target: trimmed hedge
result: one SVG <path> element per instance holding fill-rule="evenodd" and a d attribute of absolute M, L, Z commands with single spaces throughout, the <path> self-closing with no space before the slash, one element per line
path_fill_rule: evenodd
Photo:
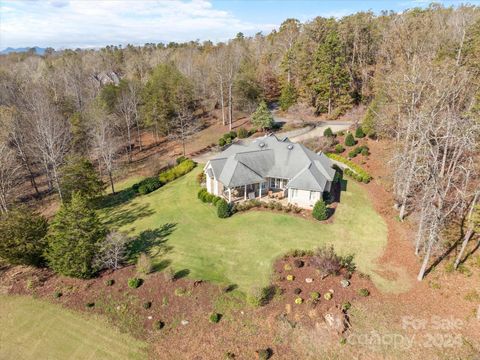
<path fill-rule="evenodd" d="M 347 168 L 344 170 L 344 174 L 351 177 L 360 182 L 368 183 L 372 180 L 372 176 L 366 172 L 363 168 L 349 160 L 337 154 L 329 153 L 328 152 L 327 156 L 332 159 L 340 162 L 346 165 L 354 171 Z"/>
<path fill-rule="evenodd" d="M 137 194 L 144 195 L 153 192 L 167 183 L 172 181 L 179 177 L 184 175 L 194 169 L 197 164 L 192 160 L 182 156 L 176 159 L 178 165 L 163 172 L 157 177 L 151 177 L 144 179 L 138 183 L 137 183 L 132 186 L 132 190 Z"/>

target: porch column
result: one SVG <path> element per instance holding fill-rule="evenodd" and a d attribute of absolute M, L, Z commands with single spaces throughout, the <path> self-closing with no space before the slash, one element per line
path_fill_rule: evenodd
<path fill-rule="evenodd" d="M 247 200 L 247 185 L 245 185 L 244 188 L 244 200 Z"/>
<path fill-rule="evenodd" d="M 259 183 L 259 198 L 263 197 L 262 196 L 262 183 Z"/>
<path fill-rule="evenodd" d="M 228 188 L 229 198 L 229 204 L 231 201 L 231 188 Z"/>

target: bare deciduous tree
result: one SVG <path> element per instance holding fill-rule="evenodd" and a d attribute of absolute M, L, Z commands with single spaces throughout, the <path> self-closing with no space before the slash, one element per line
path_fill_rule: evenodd
<path fill-rule="evenodd" d="M 108 234 L 106 238 L 101 244 L 94 262 L 99 269 L 119 269 L 125 262 L 127 258 L 127 247 L 131 239 L 126 235 L 120 232 L 113 231 Z"/>

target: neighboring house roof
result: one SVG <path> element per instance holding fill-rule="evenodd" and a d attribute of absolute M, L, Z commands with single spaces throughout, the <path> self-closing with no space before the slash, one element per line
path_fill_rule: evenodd
<path fill-rule="evenodd" d="M 323 191 L 328 180 L 332 182 L 336 171 L 332 168 L 332 162 L 322 153 L 317 154 L 301 144 L 293 143 L 287 138 L 280 140 L 274 135 L 269 135 L 257 139 L 248 145 L 242 145 L 234 144 L 210 161 L 206 166 L 210 165 L 216 179 L 222 182 L 225 186 L 232 187 L 261 182 L 268 177 L 284 178 L 290 180 L 286 187 L 308 190 Z"/>

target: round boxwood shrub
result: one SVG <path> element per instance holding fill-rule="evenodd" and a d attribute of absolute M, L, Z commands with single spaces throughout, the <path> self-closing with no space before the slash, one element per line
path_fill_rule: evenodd
<path fill-rule="evenodd" d="M 227 218 L 231 216 L 231 208 L 229 204 L 223 199 L 221 199 L 221 200 L 217 202 L 217 214 L 219 218 Z"/>
<path fill-rule="evenodd" d="M 224 138 L 220 138 L 218 141 L 218 145 L 222 147 L 226 145 L 226 140 Z"/>
<path fill-rule="evenodd" d="M 361 138 L 365 137 L 365 133 L 363 131 L 362 127 L 360 126 L 356 129 L 355 136 L 357 138 Z"/>
<path fill-rule="evenodd" d="M 287 275 L 286 279 L 289 281 L 293 281 L 295 277 L 293 275 L 289 274 L 290 275 Z"/>
<path fill-rule="evenodd" d="M 327 292 L 324 294 L 324 298 L 327 300 L 331 300 L 333 296 L 331 292 Z"/>
<path fill-rule="evenodd" d="M 209 321 L 212 323 L 217 323 L 219 322 L 221 318 L 221 314 L 217 313 L 212 313 L 209 317 Z"/>
<path fill-rule="evenodd" d="M 354 138 L 352 134 L 350 133 L 348 133 L 345 138 L 345 145 L 350 146 L 354 146 L 356 143 Z"/>
<path fill-rule="evenodd" d="M 328 137 L 332 137 L 334 136 L 333 132 L 330 127 L 329 127 L 325 129 L 323 133 L 324 136 Z"/>
<path fill-rule="evenodd" d="M 295 288 L 293 292 L 294 292 L 294 294 L 298 295 L 303 291 L 299 288 Z"/>
<path fill-rule="evenodd" d="M 113 279 L 109 279 L 105 281 L 105 285 L 108 286 L 113 286 L 114 282 L 114 281 Z"/>
<path fill-rule="evenodd" d="M 315 205 L 312 212 L 312 216 L 316 219 L 320 221 L 325 220 L 328 218 L 328 210 L 326 204 L 323 200 L 318 200 L 315 204 Z"/>
<path fill-rule="evenodd" d="M 54 293 L 54 297 L 57 298 L 59 298 L 63 295 L 62 292 L 58 291 L 55 291 Z"/>
<path fill-rule="evenodd" d="M 303 299 L 301 297 L 297 297 L 295 300 L 295 304 L 301 304 L 303 303 Z"/>
<path fill-rule="evenodd" d="M 337 144 L 335 147 L 335 151 L 336 153 L 340 153 L 344 152 L 345 149 L 344 148 L 341 144 Z"/>
<path fill-rule="evenodd" d="M 311 292 L 310 294 L 310 298 L 313 300 L 318 300 L 320 297 L 320 293 L 318 292 Z"/>
<path fill-rule="evenodd" d="M 344 311 L 348 311 L 351 307 L 351 303 L 347 301 L 348 302 L 344 302 L 341 307 L 342 310 Z"/>
<path fill-rule="evenodd" d="M 284 265 L 284 270 L 288 271 L 292 270 L 292 266 L 291 265 L 287 263 L 287 264 Z"/>
<path fill-rule="evenodd" d="M 143 282 L 143 280 L 139 278 L 131 278 L 129 279 L 128 280 L 128 286 L 131 288 L 137 288 L 141 286 Z"/>
<path fill-rule="evenodd" d="M 256 351 L 257 357 L 258 360 L 268 360 L 270 358 L 271 354 L 270 350 L 268 349 L 261 349 Z"/>

